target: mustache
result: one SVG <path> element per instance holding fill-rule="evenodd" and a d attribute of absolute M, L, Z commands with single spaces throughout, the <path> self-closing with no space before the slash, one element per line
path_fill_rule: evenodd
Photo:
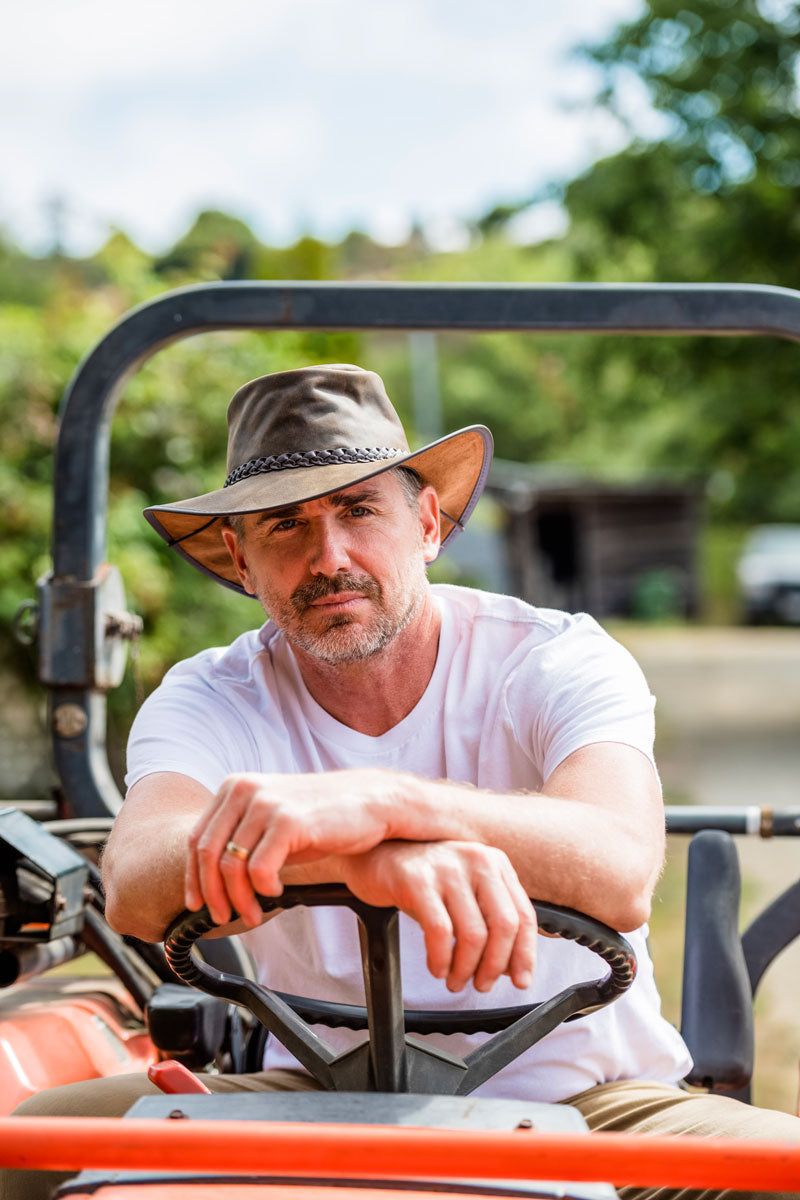
<path fill-rule="evenodd" d="M 292 594 L 291 603 L 297 613 L 301 615 L 311 603 L 326 596 L 346 592 L 357 592 L 369 599 L 380 601 L 382 594 L 381 585 L 370 575 L 356 575 L 349 573 L 343 573 L 332 577 L 319 577 L 305 584 L 299 585 Z"/>

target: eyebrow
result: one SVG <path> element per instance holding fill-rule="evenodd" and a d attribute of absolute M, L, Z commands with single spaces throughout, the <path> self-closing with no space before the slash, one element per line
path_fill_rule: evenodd
<path fill-rule="evenodd" d="M 379 497 L 379 493 L 375 488 L 364 490 L 358 493 L 346 492 L 333 493 L 323 498 L 330 507 L 350 507 L 367 502 L 373 502 Z M 256 518 L 256 525 L 298 516 L 304 505 L 299 503 L 278 509 L 271 509 L 260 512 Z"/>

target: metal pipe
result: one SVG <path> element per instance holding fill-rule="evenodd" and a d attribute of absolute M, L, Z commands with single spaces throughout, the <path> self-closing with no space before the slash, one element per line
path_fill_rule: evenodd
<path fill-rule="evenodd" d="M 5 988 L 24 981 L 80 956 L 86 952 L 86 946 L 71 937 L 64 937 L 50 943 L 7 946 L 0 952 L 0 988 Z"/>
<path fill-rule="evenodd" d="M 91 907 L 87 907 L 84 914 L 85 923 L 82 935 L 88 949 L 95 953 L 112 971 L 120 980 L 128 990 L 135 1003 L 144 1014 L 150 996 L 159 980 L 146 978 L 144 965 L 138 970 L 135 958 L 129 954 L 122 938 L 106 924 L 103 918 Z"/>
<path fill-rule="evenodd" d="M 666 827 L 669 834 L 693 834 L 705 829 L 725 831 L 731 834 L 763 838 L 800 836 L 800 808 L 790 808 L 774 810 L 768 807 L 748 806 L 666 806 Z"/>
<path fill-rule="evenodd" d="M 8 1168 L 62 1170 L 99 1169 L 251 1175 L 323 1179 L 504 1179 L 607 1180 L 616 1184 L 723 1189 L 739 1192 L 796 1192 L 800 1186 L 800 1146 L 785 1142 L 612 1133 L 544 1133 L 528 1127 L 509 1132 L 361 1125 L 245 1121 L 129 1119 L 21 1116 L 0 1119 L 0 1165 Z M 185 1116 L 183 1109 L 214 1111 L 212 1097 L 173 1096 L 173 1116 Z"/>

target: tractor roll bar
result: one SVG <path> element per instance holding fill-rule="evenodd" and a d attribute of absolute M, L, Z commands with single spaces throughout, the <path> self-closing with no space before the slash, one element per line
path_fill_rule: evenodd
<path fill-rule="evenodd" d="M 691 835 L 702 830 L 713 829 L 731 834 L 766 839 L 774 837 L 800 837 L 800 809 L 793 807 L 774 809 L 768 806 L 740 806 L 666 805 L 666 828 L 668 833 Z"/>
<path fill-rule="evenodd" d="M 800 342 L 800 292 L 758 285 L 459 284 L 244 282 L 198 285 L 173 291 L 132 310 L 104 337 L 79 366 L 64 395 L 55 457 L 53 548 L 53 572 L 40 585 L 40 679 L 50 690 L 54 756 L 71 815 L 89 817 L 117 812 L 121 799 L 108 767 L 105 745 L 105 691 L 118 680 L 121 647 L 135 632 L 135 621 L 121 610 L 121 587 L 117 574 L 104 565 L 110 420 L 127 379 L 154 353 L 177 339 L 212 330 L 310 329 L 575 332 L 677 335 L 772 335 Z"/>

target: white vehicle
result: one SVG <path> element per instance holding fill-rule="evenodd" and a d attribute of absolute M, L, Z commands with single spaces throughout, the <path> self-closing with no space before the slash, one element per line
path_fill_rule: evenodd
<path fill-rule="evenodd" d="M 756 527 L 748 537 L 737 566 L 737 573 L 745 619 L 750 623 L 773 622 L 800 624 L 800 524 L 775 524 Z"/>

